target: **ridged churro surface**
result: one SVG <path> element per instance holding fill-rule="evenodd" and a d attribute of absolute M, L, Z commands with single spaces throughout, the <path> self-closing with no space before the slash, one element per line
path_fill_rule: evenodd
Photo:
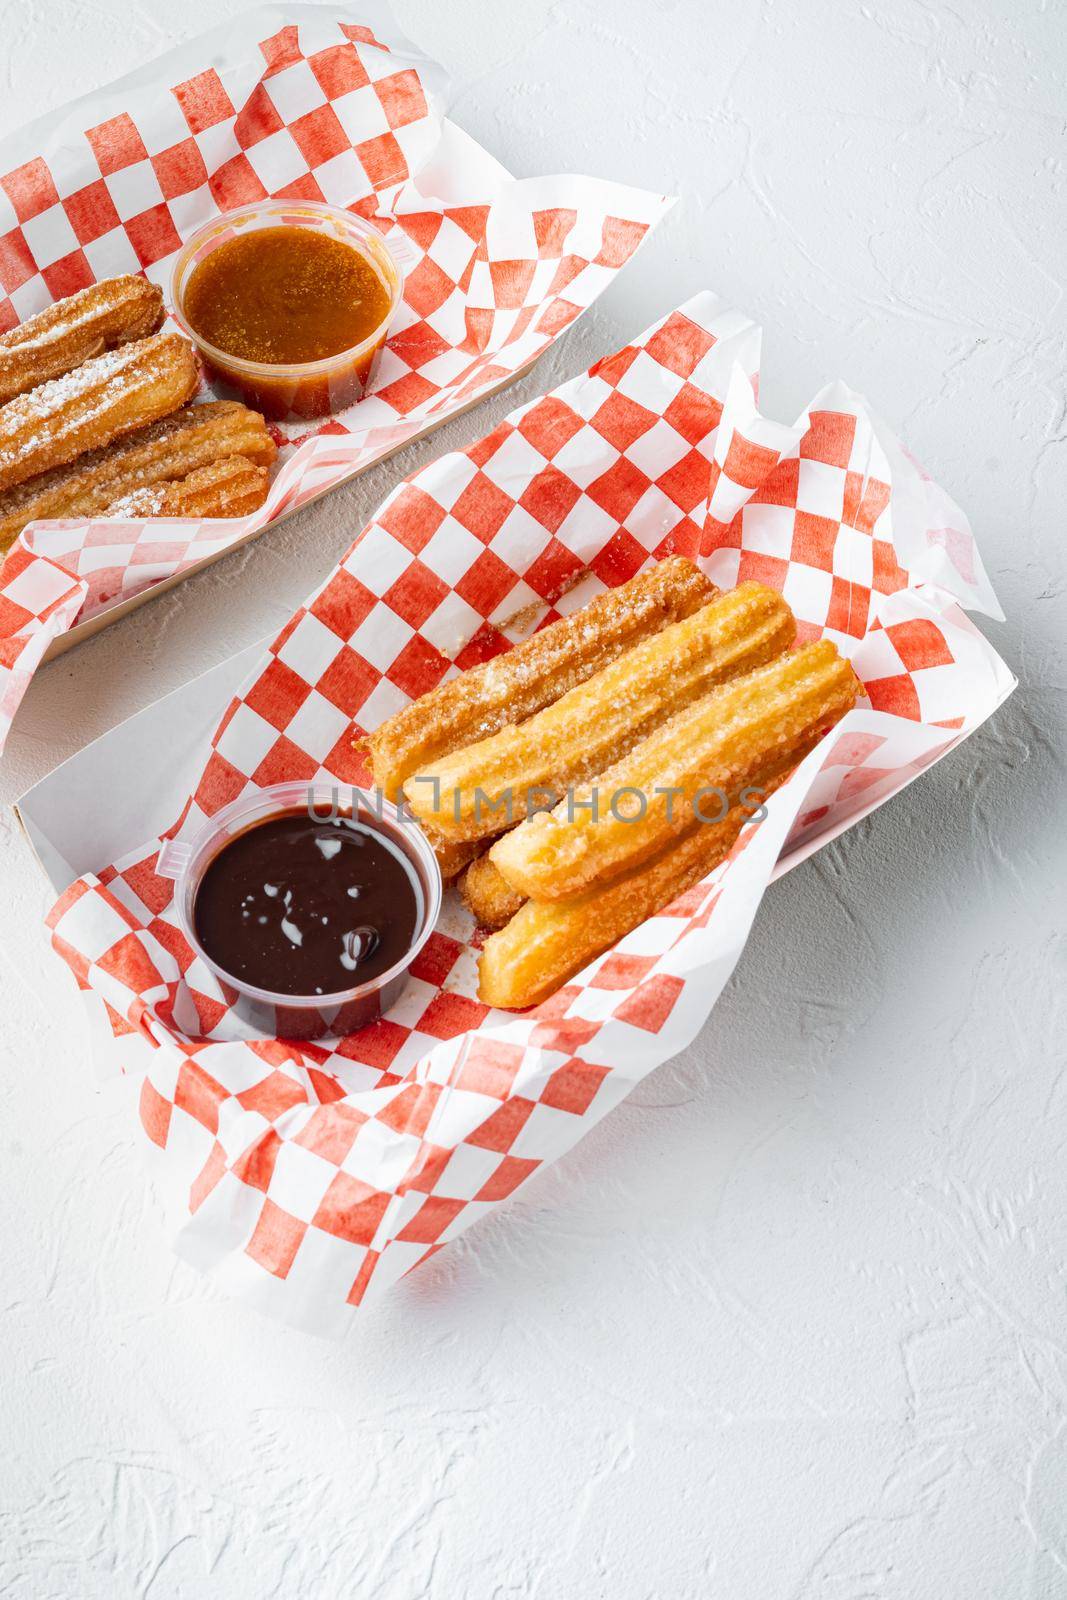
<path fill-rule="evenodd" d="M 583 895 L 562 902 L 524 901 L 504 927 L 484 943 L 479 962 L 479 999 L 504 1009 L 524 1009 L 546 999 L 596 957 L 650 917 L 658 913 L 721 864 L 735 844 L 743 825 L 786 779 L 796 763 L 790 760 L 770 763 L 759 775 L 759 794 L 748 804 L 734 806 L 721 823 L 693 825 L 661 853 L 609 883 L 594 886 Z"/>
<path fill-rule="evenodd" d="M 261 506 L 268 492 L 269 480 L 267 469 L 239 456 L 231 456 L 197 469 L 181 480 L 143 487 L 108 505 L 102 514 L 106 517 L 128 519 L 160 517 L 209 518 L 231 518 L 247 515 Z"/>
<path fill-rule="evenodd" d="M 461 898 L 471 912 L 479 926 L 492 929 L 502 928 L 515 915 L 525 902 L 525 897 L 510 887 L 487 854 L 473 861 L 460 878 L 458 884 Z"/>
<path fill-rule="evenodd" d="M 68 372 L 107 349 L 152 335 L 161 325 L 165 314 L 161 289 L 140 276 L 126 275 L 100 281 L 50 306 L 0 337 L 0 405 Z"/>
<path fill-rule="evenodd" d="M 193 397 L 198 384 L 198 370 L 192 346 L 178 334 L 162 333 L 120 346 L 84 362 L 81 366 L 0 406 L 0 491 L 66 463 L 178 409 Z"/>
<path fill-rule="evenodd" d="M 660 851 L 700 816 L 713 821 L 721 808 L 720 790 L 732 804 L 767 762 L 781 762 L 835 722 L 853 706 L 860 688 L 851 668 L 829 640 L 805 646 L 715 690 L 667 721 L 621 760 L 552 811 L 532 816 L 495 843 L 489 855 L 512 888 L 533 898 L 550 900 L 579 895 L 595 880 L 610 880 Z"/>
<path fill-rule="evenodd" d="M 479 998 L 484 1003 L 507 1009 L 525 1009 L 547 998 L 598 955 L 713 870 L 726 857 L 738 836 L 746 816 L 737 805 L 722 823 L 696 827 L 653 860 L 577 898 L 556 903 L 526 901 L 502 930 L 488 937 L 479 958 Z"/>
<path fill-rule="evenodd" d="M 778 592 L 757 583 L 745 583 L 635 645 L 602 670 L 534 716 L 423 767 L 407 791 L 413 811 L 448 838 L 459 840 L 490 836 L 581 783 L 610 768 L 657 727 L 721 683 L 757 667 L 785 651 L 795 640 L 795 622 L 789 608 Z"/>
<path fill-rule="evenodd" d="M 454 880 L 480 853 L 484 846 L 477 842 L 453 842 L 446 839 L 432 828 L 424 825 L 423 830 L 426 834 L 434 851 L 444 882 L 448 883 Z"/>
<path fill-rule="evenodd" d="M 261 416 L 238 402 L 222 401 L 188 406 L 108 446 L 0 493 L 0 551 L 7 548 L 26 524 L 37 519 L 87 517 L 103 514 L 109 505 L 162 482 L 182 478 L 222 458 L 240 455 L 264 468 L 271 466 L 277 451 Z"/>
<path fill-rule="evenodd" d="M 546 627 L 521 644 L 439 686 L 386 721 L 366 739 L 374 781 L 394 801 L 405 781 L 432 761 L 494 733 L 507 724 L 529 718 L 602 669 L 636 643 L 704 606 L 717 591 L 692 562 L 682 557 L 670 557 L 622 585 L 599 596 L 582 609 Z"/>

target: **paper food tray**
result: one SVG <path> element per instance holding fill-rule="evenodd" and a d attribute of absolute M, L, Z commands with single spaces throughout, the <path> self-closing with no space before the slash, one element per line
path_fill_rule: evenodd
<path fill-rule="evenodd" d="M 704 1023 L 738 959 L 766 884 L 878 806 L 971 734 L 1014 688 L 1013 677 L 965 613 L 1000 614 L 964 514 L 912 460 L 859 396 L 832 384 L 788 427 L 765 418 L 756 402 L 760 330 L 709 294 L 699 295 L 583 376 L 513 413 L 485 439 L 430 463 L 390 495 L 332 575 L 254 662 L 228 663 L 96 743 L 23 799 L 21 815 L 56 883 L 72 872 L 50 917 L 55 945 L 116 1037 L 111 1056 L 139 1077 L 141 1121 L 171 1184 L 180 1253 L 258 1307 L 314 1331 L 336 1333 L 394 1282 L 565 1152 L 649 1072 L 688 1043 Z M 454 896 L 405 997 L 381 1023 L 330 1046 L 244 1039 L 214 978 L 176 934 L 170 885 L 153 871 L 161 831 L 188 837 L 226 800 L 284 776 L 366 782 L 354 738 L 466 660 L 507 648 L 509 619 L 546 622 L 672 551 L 692 556 L 723 589 L 753 577 L 784 592 L 803 638 L 830 637 L 852 661 L 868 695 L 810 754 L 717 871 L 607 951 L 541 1007 L 515 1015 L 478 1002 L 472 929 Z M 87 788 L 122 805 L 121 826 L 85 821 L 76 798 Z"/>
<path fill-rule="evenodd" d="M 444 72 L 405 38 L 380 0 L 352 6 L 268 6 L 248 13 L 0 141 L 0 329 L 10 328 L 54 301 L 102 277 L 142 270 L 169 293 L 171 269 L 182 241 L 219 212 L 266 197 L 342 205 L 380 226 L 405 272 L 404 296 L 368 393 L 359 404 L 318 422 L 274 428 L 282 448 L 267 502 L 249 517 L 226 520 L 70 521 L 29 525 L 0 567 L 0 744 L 37 666 L 255 537 L 271 525 L 516 380 L 600 294 L 668 206 L 666 197 L 575 175 L 518 180 L 444 117 L 449 87 Z M 224 393 L 205 385 L 201 399 Z"/>

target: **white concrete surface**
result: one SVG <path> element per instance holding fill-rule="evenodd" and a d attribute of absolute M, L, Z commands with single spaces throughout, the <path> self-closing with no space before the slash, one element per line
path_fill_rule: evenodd
<path fill-rule="evenodd" d="M 971 514 L 1009 622 L 992 634 L 1023 686 L 991 728 L 770 895 L 736 977 L 699 1041 L 511 1206 L 415 1276 L 342 1347 L 323 1345 L 236 1309 L 171 1257 L 120 1088 L 93 1086 L 78 1001 L 40 931 L 47 895 L 9 816 L 2 822 L 3 1114 L 0 1124 L 0 1593 L 16 1600 L 335 1600 L 1059 1600 L 1067 1595 L 1067 1228 L 1063 776 L 1067 459 L 1063 277 L 1067 22 L 1062 6 L 1025 0 L 397 0 L 400 22 L 455 73 L 454 116 L 519 174 L 575 168 L 678 191 L 682 204 L 619 282 L 521 391 L 547 388 L 703 285 L 730 295 L 765 324 L 764 401 L 785 419 L 836 375 L 866 392 Z M 24 705 L 0 777 L 6 799 L 119 719 L 281 622 L 395 478 L 390 464 L 45 671 Z M 14 126 L 242 8 L 239 0 L 2 0 L 0 127 Z M 499 400 L 402 463 L 482 432 L 507 406 Z"/>

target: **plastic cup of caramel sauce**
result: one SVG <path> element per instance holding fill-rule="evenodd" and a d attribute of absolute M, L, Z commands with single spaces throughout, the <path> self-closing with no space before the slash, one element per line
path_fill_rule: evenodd
<path fill-rule="evenodd" d="M 164 841 L 155 871 L 175 882 L 175 906 L 181 931 L 195 953 L 216 978 L 244 1037 L 302 1039 L 347 1035 L 370 1024 L 396 1003 L 407 982 L 411 966 L 431 935 L 440 912 L 443 880 L 432 848 L 419 825 L 376 794 L 307 781 L 276 784 L 231 803 L 217 812 L 190 842 Z M 180 995 L 174 1020 L 192 1034 L 198 1030 L 195 1012 L 182 1016 Z"/>
<path fill-rule="evenodd" d="M 171 300 L 175 319 L 196 346 L 207 369 L 267 417 L 278 420 L 316 418 L 345 409 L 363 397 L 402 295 L 403 274 L 395 257 L 372 224 L 341 209 L 315 202 L 265 201 L 223 213 L 196 231 L 183 246 L 173 270 Z"/>

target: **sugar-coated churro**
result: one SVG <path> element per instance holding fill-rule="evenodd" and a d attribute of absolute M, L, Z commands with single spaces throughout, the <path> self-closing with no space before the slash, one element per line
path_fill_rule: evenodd
<path fill-rule="evenodd" d="M 841 718 L 853 705 L 860 689 L 852 669 L 828 640 L 805 646 L 719 688 L 671 718 L 591 784 L 580 788 L 552 811 L 531 816 L 495 843 L 489 855 L 511 887 L 535 899 L 553 900 L 581 894 L 593 881 L 613 878 L 655 855 L 699 818 L 705 826 L 715 823 L 723 806 L 744 798 L 743 790 L 770 761 L 781 761 Z"/>
<path fill-rule="evenodd" d="M 696 611 L 715 595 L 716 589 L 690 560 L 671 556 L 619 587 L 602 593 L 581 610 L 550 625 L 512 649 L 444 683 L 387 720 L 366 739 L 374 781 L 394 801 L 406 779 L 423 770 L 426 764 L 498 731 L 508 723 L 529 718 L 602 669 L 642 639 Z"/>
<path fill-rule="evenodd" d="M 0 405 L 65 373 L 107 349 L 152 335 L 161 325 L 165 314 L 161 289 L 140 276 L 124 275 L 95 283 L 50 306 L 0 336 Z"/>
<path fill-rule="evenodd" d="M 110 504 L 160 483 L 182 478 L 225 457 L 242 456 L 264 468 L 271 466 L 277 451 L 261 415 L 236 402 L 223 401 L 188 406 L 106 447 L 0 493 L 0 552 L 6 549 L 26 524 L 37 519 L 88 517 L 103 514 Z"/>
<path fill-rule="evenodd" d="M 479 926 L 494 929 L 503 928 L 525 903 L 525 896 L 510 887 L 488 855 L 483 855 L 470 864 L 459 880 L 458 887 L 461 898 L 471 912 Z"/>
<path fill-rule="evenodd" d="M 0 407 L 0 490 L 69 462 L 177 409 L 190 400 L 198 385 L 198 370 L 192 346 L 178 334 L 161 333 L 120 346 L 93 358 L 63 376 L 43 384 Z"/>
<path fill-rule="evenodd" d="M 526 897 L 508 884 L 491 858 L 487 853 L 473 862 L 458 881 L 459 894 L 480 927 L 496 930 L 503 928 L 528 902 Z M 752 814 L 784 780 L 817 740 L 815 735 L 788 757 L 786 761 L 762 772 L 746 793 L 746 805 L 738 810 Z M 568 902 L 541 902 L 557 906 Z"/>
<path fill-rule="evenodd" d="M 429 830 L 423 830 L 427 831 L 444 882 L 448 883 L 454 880 L 472 864 L 483 847 L 477 843 L 454 843 L 443 839 Z"/>
<path fill-rule="evenodd" d="M 563 795 L 567 789 L 609 769 L 658 726 L 721 683 L 749 671 L 782 653 L 795 639 L 795 620 L 780 593 L 757 583 L 745 583 L 635 645 L 609 665 L 534 716 L 422 767 L 408 781 L 406 791 L 414 813 L 448 839 L 461 840 L 490 836 Z"/>
<path fill-rule="evenodd" d="M 526 901 L 502 930 L 487 938 L 479 959 L 479 997 L 482 1002 L 505 1009 L 524 1009 L 546 999 L 593 959 L 649 917 L 664 908 L 722 862 L 736 842 L 749 809 L 736 804 L 721 823 L 694 826 L 659 855 L 609 883 L 595 886 L 581 897 L 559 902 Z"/>
<path fill-rule="evenodd" d="M 259 508 L 268 493 L 269 477 L 266 469 L 240 456 L 231 456 L 197 469 L 183 479 L 140 488 L 108 505 L 102 513 L 104 517 L 118 519 L 163 518 L 233 518 L 246 515 Z"/>

